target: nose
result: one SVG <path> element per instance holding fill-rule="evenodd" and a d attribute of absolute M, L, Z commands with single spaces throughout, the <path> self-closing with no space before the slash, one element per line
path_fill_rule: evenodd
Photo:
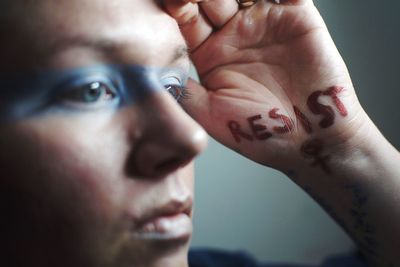
<path fill-rule="evenodd" d="M 204 150 L 207 145 L 207 135 L 203 128 L 187 114 L 171 96 L 165 92 L 161 92 L 148 97 L 147 99 L 140 103 L 139 111 L 138 125 L 132 125 L 131 132 L 140 128 L 140 136 L 132 147 L 128 162 L 128 170 L 130 175 L 145 177 L 160 177 L 188 164 L 200 153 Z"/>

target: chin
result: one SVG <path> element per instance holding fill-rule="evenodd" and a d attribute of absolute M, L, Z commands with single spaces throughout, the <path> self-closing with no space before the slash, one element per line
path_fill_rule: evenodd
<path fill-rule="evenodd" d="M 144 242 L 139 246 L 133 246 L 129 245 L 122 249 L 118 257 L 110 267 L 182 267 L 188 267 L 188 253 L 190 242 L 190 238 L 173 240 L 151 241 Z"/>

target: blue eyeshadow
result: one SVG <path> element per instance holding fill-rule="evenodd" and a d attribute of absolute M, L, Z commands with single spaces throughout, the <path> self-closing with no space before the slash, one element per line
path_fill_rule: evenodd
<path fill-rule="evenodd" d="M 131 105 L 144 99 L 155 92 L 161 92 L 166 90 L 166 86 L 171 79 L 177 82 L 176 86 L 180 86 L 184 87 L 187 81 L 187 75 L 184 70 L 177 68 L 162 68 L 134 65 L 96 65 L 90 67 L 62 70 L 34 71 L 28 73 L 6 74 L 0 74 L 0 121 L 20 119 L 47 113 L 52 110 L 58 110 L 79 112 L 79 108 L 68 109 L 59 102 L 60 97 L 68 93 L 74 88 L 78 88 L 93 83 L 101 83 L 115 89 L 118 99 L 108 108 L 117 108 L 122 106 Z"/>

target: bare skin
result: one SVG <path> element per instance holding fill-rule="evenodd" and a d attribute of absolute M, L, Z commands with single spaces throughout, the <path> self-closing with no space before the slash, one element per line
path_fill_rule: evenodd
<path fill-rule="evenodd" d="M 110 108 L 109 100 L 114 96 L 102 92 L 106 97 L 95 100 L 95 107 L 77 97 L 68 100 L 75 104 L 66 110 L 60 109 L 57 101 L 51 103 L 58 111 L 0 123 L 0 177 L 2 221 L 1 236 L 2 265 L 9 266 L 109 267 L 113 266 L 158 267 L 187 267 L 187 254 L 191 233 L 191 221 L 193 201 L 193 158 L 205 148 L 207 138 L 204 130 L 184 112 L 164 87 L 159 93 L 151 95 L 141 102 L 118 109 Z M 186 74 L 189 70 L 189 59 L 184 54 L 176 59 L 177 47 L 186 47 L 176 22 L 152 1 L 68 1 L 13 1 L 9 8 L 19 15 L 11 16 L 8 26 L 1 33 L 0 57 L 4 60 L 1 64 L 2 73 L 36 70 L 60 70 L 108 64 L 155 66 L 162 68 L 178 68 Z M 154 220 L 176 216 L 184 222 L 186 232 L 178 232 L 165 226 L 163 231 L 151 230 L 154 224 L 143 230 L 143 225 Z"/>
<path fill-rule="evenodd" d="M 400 189 L 399 170 L 400 155 L 379 132 L 359 104 L 347 69 L 330 36 L 323 21 L 311 0 L 286 0 L 278 4 L 273 1 L 260 1 L 252 7 L 239 10 L 236 1 L 193 1 L 165 0 L 166 9 L 176 18 L 192 51 L 191 58 L 199 71 L 201 85 L 191 81 L 189 86 L 192 97 L 184 103 L 186 110 L 217 140 L 253 160 L 284 172 L 318 201 L 344 228 L 355 241 L 372 266 L 397 266 L 400 247 L 400 206 L 396 200 Z"/>
<path fill-rule="evenodd" d="M 188 116 L 166 92 L 152 94 L 142 102 L 116 110 L 108 109 L 107 99 L 99 102 L 103 108 L 89 112 L 55 113 L 0 124 L 1 203 L 4 217 L 1 236 L 8 266 L 81 266 L 186 267 L 190 232 L 173 239 L 140 238 L 140 224 L 148 217 L 182 214 L 191 218 L 193 195 L 193 178 L 192 161 L 206 146 L 206 135 L 199 123 L 219 141 L 253 160 L 284 172 L 312 196 L 346 229 L 373 266 L 398 266 L 400 209 L 397 199 L 400 191 L 399 154 L 381 135 L 359 104 L 347 70 L 319 14 L 311 0 L 289 0 L 276 3 L 261 1 L 251 8 L 240 10 L 234 0 L 187 1 L 179 0 L 149 1 L 134 0 L 112 1 L 22 1 L 13 1 L 10 28 L 2 29 L 0 54 L 2 59 L 0 68 L 3 72 L 37 69 L 66 69 L 101 64 L 134 64 L 163 67 L 178 67 L 187 73 L 189 65 L 187 56 L 171 62 L 177 47 L 185 46 L 185 40 L 191 50 L 191 58 L 199 71 L 202 85 L 191 81 L 188 85 L 191 96 L 183 102 L 184 108 L 195 120 Z M 169 15 L 158 4 L 162 2 Z"/>

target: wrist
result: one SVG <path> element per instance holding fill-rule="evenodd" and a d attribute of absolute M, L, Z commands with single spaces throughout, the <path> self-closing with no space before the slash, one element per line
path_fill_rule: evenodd
<path fill-rule="evenodd" d="M 382 135 L 367 115 L 363 112 L 357 131 L 340 142 L 337 141 L 329 147 L 329 142 L 325 143 L 324 156 L 330 171 L 329 173 L 319 165 L 311 165 L 309 159 L 299 156 L 301 158 L 293 171 L 286 173 L 325 209 L 345 230 L 353 239 L 369 261 L 377 265 L 387 266 L 382 263 L 397 260 L 398 248 L 400 244 L 398 227 L 400 218 L 400 210 L 398 206 L 398 194 L 400 187 L 400 170 L 398 166 L 400 159 L 400 154 Z"/>
<path fill-rule="evenodd" d="M 292 164 L 293 168 L 288 168 L 289 172 L 295 172 L 299 176 L 333 177 L 337 176 L 344 177 L 348 174 L 358 172 L 356 171 L 372 166 L 374 161 L 378 160 L 377 154 L 391 146 L 380 133 L 363 109 L 359 106 L 357 112 L 350 118 L 337 121 L 335 126 L 328 130 L 322 130 L 311 135 L 306 138 L 299 144 L 295 150 L 295 156 L 292 160 Z"/>

